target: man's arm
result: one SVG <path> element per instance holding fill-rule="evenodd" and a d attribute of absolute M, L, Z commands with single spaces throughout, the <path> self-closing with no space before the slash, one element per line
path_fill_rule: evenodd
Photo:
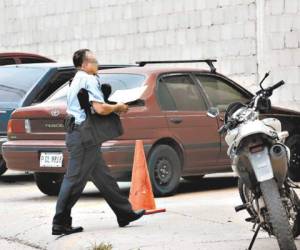
<path fill-rule="evenodd" d="M 113 112 L 127 112 L 128 110 L 128 106 L 122 103 L 115 104 L 113 105 L 105 103 L 95 102 L 97 101 L 92 101 L 92 106 L 96 112 L 97 113 L 101 115 L 108 115 Z"/>

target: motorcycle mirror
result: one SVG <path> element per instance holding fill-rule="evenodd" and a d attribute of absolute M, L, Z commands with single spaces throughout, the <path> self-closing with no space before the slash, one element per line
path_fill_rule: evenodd
<path fill-rule="evenodd" d="M 208 116 L 212 118 L 216 118 L 219 114 L 219 109 L 216 107 L 210 107 L 207 112 L 207 116 Z"/>
<path fill-rule="evenodd" d="M 270 74 L 270 70 L 269 72 L 266 72 L 263 78 L 260 82 L 259 85 L 262 91 L 263 90 L 265 89 L 262 87 L 262 84 L 269 75 Z"/>

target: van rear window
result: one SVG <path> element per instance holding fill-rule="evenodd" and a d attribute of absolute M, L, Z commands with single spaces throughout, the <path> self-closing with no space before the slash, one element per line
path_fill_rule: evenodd
<path fill-rule="evenodd" d="M 22 100 L 25 95 L 41 78 L 47 70 L 40 68 L 24 68 L 16 66 L 17 67 L 0 67 L 0 97 L 1 95 L 0 101 L 1 103 L 6 102 L 12 102 L 16 103 Z"/>

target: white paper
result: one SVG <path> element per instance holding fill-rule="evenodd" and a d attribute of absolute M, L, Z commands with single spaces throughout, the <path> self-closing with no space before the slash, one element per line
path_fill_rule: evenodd
<path fill-rule="evenodd" d="M 119 102 L 127 104 L 125 103 L 128 103 L 133 102 L 140 99 L 147 87 L 148 86 L 143 86 L 141 87 L 134 88 L 123 90 L 117 90 L 107 99 L 110 101 L 119 103 Z"/>

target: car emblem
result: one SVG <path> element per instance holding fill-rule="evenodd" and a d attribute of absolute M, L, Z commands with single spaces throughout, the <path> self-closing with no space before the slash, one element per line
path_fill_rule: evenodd
<path fill-rule="evenodd" d="M 60 111 L 56 109 L 52 110 L 50 111 L 52 112 L 50 112 L 53 117 L 56 117 L 60 115 Z"/>

